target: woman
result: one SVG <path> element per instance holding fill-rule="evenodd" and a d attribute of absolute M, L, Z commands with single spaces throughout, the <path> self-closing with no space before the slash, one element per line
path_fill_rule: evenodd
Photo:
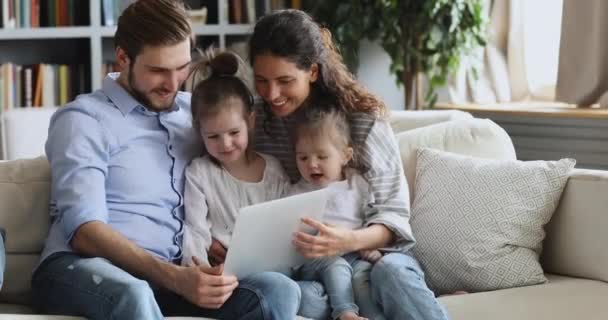
<path fill-rule="evenodd" d="M 256 138 L 257 150 L 271 154 L 280 159 L 292 181 L 299 179 L 293 145 L 288 138 L 295 120 L 294 111 L 314 105 L 316 101 L 330 101 L 330 105 L 337 105 L 348 115 L 359 168 L 372 187 L 375 200 L 366 219 L 367 223 L 364 229 L 352 230 L 326 225 L 314 220 L 305 222 L 320 231 L 316 236 L 299 233 L 294 238 L 294 244 L 303 255 L 310 258 L 339 255 L 359 250 L 384 248 L 385 255 L 373 267 L 369 276 L 371 290 L 364 282 L 354 286 L 357 299 L 373 299 L 383 315 L 389 319 L 446 319 L 445 313 L 425 283 L 423 273 L 414 257 L 405 253 L 414 243 L 409 222 L 409 198 L 398 149 L 393 133 L 386 119 L 387 111 L 384 104 L 360 85 L 348 71 L 334 45 L 329 30 L 320 27 L 306 13 L 296 10 L 284 10 L 265 16 L 257 22 L 250 43 L 250 61 L 254 70 L 256 90 L 263 100 L 258 115 Z M 326 318 L 328 311 L 327 303 L 316 283 L 301 283 L 303 293 L 301 315 L 314 318 Z M 365 267 L 354 271 L 354 281 L 366 280 Z M 378 317 L 374 310 L 361 310 L 363 315 L 374 319 Z"/>

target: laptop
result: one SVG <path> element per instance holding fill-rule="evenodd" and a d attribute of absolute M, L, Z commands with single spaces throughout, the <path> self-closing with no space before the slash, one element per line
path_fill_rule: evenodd
<path fill-rule="evenodd" d="M 313 234 L 316 230 L 302 223 L 300 218 L 307 217 L 321 221 L 327 200 L 331 192 L 331 187 L 319 190 L 300 194 L 241 208 L 232 235 L 224 266 L 224 275 L 234 275 L 239 279 L 259 272 L 270 271 L 284 272 L 303 263 L 307 260 L 297 252 L 292 243 L 293 235 L 297 230 Z"/>

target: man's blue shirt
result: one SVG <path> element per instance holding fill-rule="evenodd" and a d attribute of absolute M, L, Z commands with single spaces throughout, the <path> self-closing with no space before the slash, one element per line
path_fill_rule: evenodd
<path fill-rule="evenodd" d="M 52 175 L 50 212 L 52 225 L 40 261 L 57 252 L 72 251 L 69 243 L 78 227 L 90 221 L 100 221 L 106 223 L 131 241 L 163 260 L 169 261 L 179 258 L 184 217 L 183 198 L 185 168 L 193 158 L 201 154 L 202 145 L 192 126 L 189 93 L 179 92 L 171 109 L 164 112 L 152 112 L 144 107 L 116 82 L 117 74 L 111 74 L 104 79 L 102 89 L 90 94 L 82 95 L 55 113 L 51 120 L 46 148 Z"/>

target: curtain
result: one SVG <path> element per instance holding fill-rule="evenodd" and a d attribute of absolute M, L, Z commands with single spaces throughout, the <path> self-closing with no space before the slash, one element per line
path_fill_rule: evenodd
<path fill-rule="evenodd" d="M 589 106 L 597 103 L 603 108 L 608 108 L 608 39 L 606 33 L 608 29 L 608 0 L 563 0 L 563 24 L 562 28 L 556 100 L 576 104 L 580 106 Z"/>
<path fill-rule="evenodd" d="M 487 13 L 490 19 L 488 45 L 480 49 L 472 59 L 464 59 L 458 73 L 450 78 L 447 88 L 447 101 L 457 104 L 476 103 L 499 103 L 534 100 L 539 101 L 553 101 L 555 96 L 555 86 L 557 71 L 561 17 L 561 0 L 497 0 L 488 2 Z M 471 70 L 471 66 L 475 66 L 478 74 L 477 79 Z"/>

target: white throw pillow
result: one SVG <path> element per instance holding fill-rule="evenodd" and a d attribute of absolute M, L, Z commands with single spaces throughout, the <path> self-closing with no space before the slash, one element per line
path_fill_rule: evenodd
<path fill-rule="evenodd" d="M 403 132 L 396 135 L 407 182 L 409 187 L 411 202 L 415 197 L 416 155 L 416 150 L 423 147 L 435 149 L 483 158 L 511 160 L 516 159 L 513 143 L 505 130 L 489 119 L 482 119 L 475 118 L 471 119 L 456 120 L 440 123 Z"/>
<path fill-rule="evenodd" d="M 413 202 L 411 224 L 417 243 L 412 250 L 425 270 L 428 286 L 439 295 L 461 289 L 471 292 L 493 290 L 541 283 L 547 281 L 538 260 L 545 234 L 543 227 L 550 219 L 557 206 L 569 174 L 576 161 L 572 159 L 564 159 L 557 161 L 539 161 L 495 160 L 471 157 L 425 148 L 418 150 L 416 185 L 416 197 Z"/>

